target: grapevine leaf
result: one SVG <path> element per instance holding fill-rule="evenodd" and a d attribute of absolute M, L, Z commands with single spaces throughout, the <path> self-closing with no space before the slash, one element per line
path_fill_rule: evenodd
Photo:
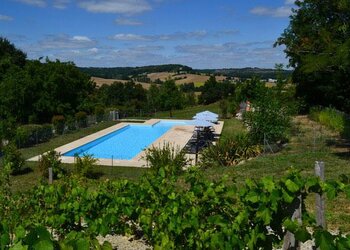
<path fill-rule="evenodd" d="M 259 195 L 257 193 L 253 192 L 249 192 L 246 197 L 246 200 L 251 202 L 253 203 L 257 203 L 259 200 Z"/>
<path fill-rule="evenodd" d="M 75 249 L 80 250 L 88 250 L 90 249 L 89 242 L 88 240 L 84 238 L 79 238 L 81 239 L 77 239 L 76 242 L 76 246 L 77 248 Z"/>
<path fill-rule="evenodd" d="M 329 232 L 325 231 L 316 231 L 315 236 L 315 241 L 316 247 L 318 247 L 322 250 L 331 250 L 336 249 L 333 242 L 333 237 Z"/>
<path fill-rule="evenodd" d="M 291 180 L 289 179 L 287 180 L 286 180 L 285 184 L 287 188 L 289 191 L 294 193 L 298 191 L 299 190 L 299 186 Z"/>
<path fill-rule="evenodd" d="M 265 177 L 267 178 L 263 178 L 262 183 L 264 187 L 267 191 L 271 193 L 275 188 L 275 185 L 272 179 L 272 177 Z"/>
<path fill-rule="evenodd" d="M 16 239 L 18 240 L 24 238 L 26 233 L 26 231 L 23 226 L 18 226 L 15 230 Z"/>
<path fill-rule="evenodd" d="M 28 248 L 28 246 L 24 246 L 23 247 L 22 242 L 18 242 L 9 249 L 11 250 L 27 250 Z"/>
<path fill-rule="evenodd" d="M 269 225 L 272 219 L 272 218 L 271 214 L 270 209 L 266 208 L 261 211 L 258 211 L 257 213 L 257 217 L 261 218 L 264 222 L 264 225 Z"/>
<path fill-rule="evenodd" d="M 40 240 L 35 244 L 33 246 L 33 250 L 54 250 L 52 241 L 46 240 Z"/>
<path fill-rule="evenodd" d="M 340 238 L 337 242 L 336 247 L 338 250 L 346 250 L 350 249 L 350 238 L 342 238 L 344 237 Z"/>
<path fill-rule="evenodd" d="M 344 189 L 344 191 L 348 199 L 350 199 L 350 185 L 347 185 Z"/>
<path fill-rule="evenodd" d="M 107 241 L 104 241 L 103 245 L 102 246 L 101 250 L 112 250 L 113 249 L 111 243 Z"/>
<path fill-rule="evenodd" d="M 306 242 L 306 241 L 311 239 L 311 234 L 304 228 L 300 228 L 295 232 L 294 236 L 295 234 L 296 239 L 302 242 Z"/>

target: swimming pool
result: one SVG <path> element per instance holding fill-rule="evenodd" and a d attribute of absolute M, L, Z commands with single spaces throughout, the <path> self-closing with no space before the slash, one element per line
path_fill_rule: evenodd
<path fill-rule="evenodd" d="M 82 156 L 85 154 L 89 154 L 96 158 L 130 160 L 133 158 L 173 127 L 176 126 L 189 125 L 189 121 L 166 121 L 162 120 L 153 125 L 139 124 L 130 124 L 124 127 L 83 145 L 67 152 L 62 155 L 65 156 L 73 156 L 77 155 Z"/>

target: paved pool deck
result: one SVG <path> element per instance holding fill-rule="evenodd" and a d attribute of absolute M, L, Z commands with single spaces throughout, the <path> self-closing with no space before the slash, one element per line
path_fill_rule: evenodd
<path fill-rule="evenodd" d="M 195 126 L 191 125 L 183 125 L 181 126 L 174 126 L 163 135 L 155 141 L 148 147 L 156 147 L 160 148 L 167 143 L 169 143 L 180 150 L 183 149 L 192 136 L 194 131 Z M 117 130 L 121 129 L 126 126 L 134 124 L 139 124 L 141 123 L 122 122 L 117 124 L 82 138 L 77 140 L 54 149 L 62 155 L 65 153 L 108 134 Z M 107 159 L 99 158 L 97 163 L 98 165 L 113 166 L 138 167 L 148 167 L 145 158 L 145 152 L 143 149 L 140 153 L 130 160 Z M 162 120 L 169 121 L 179 121 L 179 119 L 151 119 L 144 122 L 143 124 L 153 125 Z M 219 121 L 216 125 L 213 126 L 216 134 L 221 135 L 224 123 L 223 121 Z M 62 163 L 74 163 L 75 160 L 74 157 L 66 156 L 61 156 Z M 27 160 L 29 161 L 39 161 L 41 155 L 38 155 Z M 191 161 L 194 155 L 186 155 Z"/>

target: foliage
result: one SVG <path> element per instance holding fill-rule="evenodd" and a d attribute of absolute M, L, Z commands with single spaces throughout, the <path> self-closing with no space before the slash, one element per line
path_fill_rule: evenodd
<path fill-rule="evenodd" d="M 77 129 L 76 124 L 76 122 L 75 117 L 71 116 L 68 116 L 66 120 L 67 129 L 70 131 L 73 131 Z"/>
<path fill-rule="evenodd" d="M 76 113 L 75 116 L 76 121 L 79 128 L 83 128 L 87 127 L 88 123 L 87 125 L 87 113 L 83 111 L 80 111 Z"/>
<path fill-rule="evenodd" d="M 167 110 L 171 113 L 169 113 L 170 117 L 172 117 L 172 111 L 175 109 L 180 109 L 184 106 L 182 105 L 183 101 L 183 97 L 181 93 L 176 85 L 174 80 L 168 79 L 160 86 L 159 91 L 159 103 L 162 110 Z"/>
<path fill-rule="evenodd" d="M 158 173 L 161 168 L 166 170 L 166 174 L 174 175 L 180 173 L 186 165 L 187 161 L 185 156 L 185 152 L 175 148 L 175 147 L 168 143 L 166 143 L 161 147 L 152 147 L 147 149 L 145 153 L 145 159 L 153 172 Z"/>
<path fill-rule="evenodd" d="M 244 113 L 243 118 L 245 123 L 249 129 L 249 134 L 254 143 L 258 143 L 263 144 L 265 139 L 270 143 L 286 140 L 288 135 L 288 131 L 291 125 L 291 115 L 290 117 L 292 111 L 290 107 L 286 106 L 282 99 L 277 96 L 276 95 L 273 89 L 269 89 L 265 88 L 265 91 L 256 98 L 252 105 L 254 110 Z"/>
<path fill-rule="evenodd" d="M 296 1 L 296 6 L 290 18 L 290 23 L 288 27 L 277 41 L 275 45 L 286 45 L 285 53 L 289 59 L 289 64 L 296 69 L 293 73 L 293 82 L 297 83 L 297 95 L 305 100 L 309 106 L 319 105 L 326 106 L 331 105 L 338 109 L 350 113 L 350 101 L 348 97 L 350 93 L 349 75 L 350 71 L 350 34 L 349 22 L 350 14 L 350 5 L 348 1 L 340 0 L 307 0 L 305 1 Z"/>
<path fill-rule="evenodd" d="M 204 168 L 219 166 L 230 166 L 235 165 L 241 161 L 253 157 L 255 157 L 261 153 L 261 147 L 252 143 L 248 135 L 244 134 L 237 134 L 234 136 L 226 138 L 222 138 L 218 143 L 207 148 L 202 151 L 200 165 L 203 169 Z"/>
<path fill-rule="evenodd" d="M 227 100 L 223 99 L 224 100 L 220 100 L 219 105 L 220 110 L 220 114 L 223 119 L 226 119 L 227 117 L 228 108 L 228 104 Z"/>
<path fill-rule="evenodd" d="M 29 124 L 25 125 L 22 125 L 16 128 L 16 134 L 14 139 L 18 147 L 26 147 L 45 142 L 49 141 L 52 137 L 53 136 L 52 129 L 51 125 L 49 124 L 40 125 L 34 124 Z"/>
<path fill-rule="evenodd" d="M 314 120 L 339 133 L 343 136 L 347 138 L 350 138 L 350 118 L 345 114 L 333 108 L 326 108 L 322 109 L 321 107 L 314 107 L 310 109 L 309 117 Z"/>
<path fill-rule="evenodd" d="M 10 165 L 11 167 L 11 172 L 12 174 L 16 174 L 20 172 L 20 170 L 24 167 L 25 163 L 25 161 L 22 156 L 20 152 L 17 148 L 15 144 L 11 143 L 9 143 L 9 144 L 5 146 L 3 151 L 4 151 L 3 161 L 4 165 Z"/>
<path fill-rule="evenodd" d="M 57 115 L 53 116 L 51 121 L 55 130 L 55 133 L 59 135 L 63 134 L 65 127 L 65 117 L 62 115 Z"/>
<path fill-rule="evenodd" d="M 100 122 L 103 121 L 105 113 L 105 111 L 103 107 L 101 106 L 96 106 L 94 112 L 94 113 L 96 117 L 96 122 Z"/>
<path fill-rule="evenodd" d="M 14 164 L 10 162 L 10 163 L 3 164 L 3 167 L 0 168 L 0 198 L 4 198 L 7 199 L 8 199 L 11 194 L 10 185 L 11 187 L 10 179 L 10 175 L 12 171 L 12 164 Z M 2 200 L 0 199 L 0 203 L 3 204 L 4 204 L 5 200 Z"/>
<path fill-rule="evenodd" d="M 238 83 L 237 90 L 235 94 L 235 101 L 238 103 L 249 100 L 253 102 L 258 99 L 265 90 L 266 89 L 265 84 L 261 79 L 257 77 L 253 77 L 253 78 L 242 83 Z"/>
<path fill-rule="evenodd" d="M 135 109 L 141 108 L 146 100 L 146 90 L 140 84 L 136 84 L 132 81 L 125 82 L 127 83 L 115 82 L 110 85 L 103 85 L 98 89 L 97 94 L 97 98 L 96 102 L 100 101 L 103 106 L 111 107 L 112 106 L 121 106 L 132 107 Z"/>
<path fill-rule="evenodd" d="M 231 82 L 227 81 L 221 82 L 217 82 L 215 76 L 210 76 L 210 77 L 201 88 L 202 92 L 200 96 L 199 97 L 198 102 L 201 104 L 208 104 L 213 103 L 234 94 L 235 88 L 235 87 Z"/>
<path fill-rule="evenodd" d="M 49 168 L 52 168 L 53 178 L 57 178 L 61 176 L 63 174 L 63 170 L 61 166 L 61 162 L 60 157 L 61 157 L 60 153 L 57 152 L 53 150 L 50 151 L 42 155 L 41 156 L 39 161 L 39 165 L 38 165 L 41 176 L 45 177 L 47 178 L 49 174 L 48 172 Z"/>
<path fill-rule="evenodd" d="M 18 206 L 16 210 L 9 210 L 9 215 L 3 218 L 3 210 L 0 209 L 2 219 L 0 229 L 1 235 L 5 235 L 0 243 L 4 249 L 15 244 L 29 244 L 31 238 L 36 243 L 45 239 L 45 246 L 52 244 L 52 234 L 59 235 L 65 244 L 73 247 L 79 244 L 94 248 L 95 236 L 114 233 L 141 235 L 156 249 L 272 249 L 280 244 L 287 230 L 293 233 L 297 240 L 304 242 L 314 238 L 316 246 L 322 249 L 348 249 L 350 237 L 342 233 L 332 234 L 318 227 L 310 211 L 305 208 L 305 198 L 316 193 L 325 193 L 330 200 L 343 193 L 350 199 L 349 182 L 335 181 L 322 182 L 316 177 L 302 178 L 298 172 L 292 172 L 278 180 L 266 176 L 258 181 L 247 179 L 242 187 L 228 181 L 227 176 L 218 181 L 210 181 L 204 178 L 197 169 L 190 169 L 181 180 L 184 185 L 179 185 L 177 174 L 165 179 L 165 169 L 159 168 L 160 175 L 147 175 L 139 182 L 132 183 L 124 180 L 113 182 L 106 180 L 94 188 L 85 179 L 70 177 L 51 185 L 43 184 L 30 191 L 28 198 L 15 196 L 8 200 L 8 206 L 12 207 L 15 202 Z M 301 224 L 291 219 L 295 207 L 299 207 L 300 201 L 298 197 L 302 197 L 303 223 Z M 7 223 L 10 218 L 16 218 L 16 222 L 10 226 Z M 64 246 L 61 242 L 53 242 L 57 249 Z M 17 212 L 25 212 L 20 216 L 14 216 Z M 32 233 L 33 225 L 39 229 Z M 16 237 L 8 237 L 11 231 Z M 32 237 L 27 237 L 25 228 Z M 51 228 L 51 233 L 45 230 Z"/>
<path fill-rule="evenodd" d="M 51 61 L 47 59 L 44 63 L 37 60 L 31 61 L 26 61 L 25 66 L 21 68 L 16 65 L 12 65 L 7 67 L 0 80 L 0 119 L 7 119 L 12 118 L 21 123 L 27 123 L 29 119 L 34 117 L 39 123 L 50 122 L 54 114 L 74 114 L 78 108 L 89 96 L 94 90 L 94 86 L 87 75 L 80 72 L 73 63 L 62 63 L 59 61 Z"/>
<path fill-rule="evenodd" d="M 5 250 L 12 249 L 40 249 L 51 250 L 56 249 L 60 250 L 71 249 L 83 249 L 106 250 L 112 250 L 112 245 L 108 242 L 104 242 L 101 246 L 96 238 L 84 235 L 84 233 L 72 231 L 63 239 L 56 240 L 45 227 L 41 226 L 33 226 L 27 231 L 21 226 L 15 229 L 15 233 L 13 236 L 9 231 L 9 227 L 4 223 L 0 223 L 0 235 L 2 236 L 0 244 L 0 248 Z"/>
<path fill-rule="evenodd" d="M 78 155 L 76 156 L 75 157 L 75 168 L 76 174 L 80 176 L 87 177 L 91 176 L 92 174 L 93 167 L 95 167 L 95 165 L 97 161 L 98 160 L 92 157 L 94 156 L 90 155 L 83 155 L 83 157 L 79 157 Z"/>

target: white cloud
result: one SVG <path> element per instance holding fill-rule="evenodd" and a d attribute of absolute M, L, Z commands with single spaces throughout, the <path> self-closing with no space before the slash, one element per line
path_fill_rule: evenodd
<path fill-rule="evenodd" d="M 99 49 L 97 48 L 92 48 L 87 50 L 89 51 L 87 52 L 98 53 Z"/>
<path fill-rule="evenodd" d="M 60 9 L 65 9 L 70 2 L 70 0 L 54 0 L 53 5 L 53 7 Z"/>
<path fill-rule="evenodd" d="M 295 3 L 295 0 L 285 0 L 285 5 L 291 5 Z"/>
<path fill-rule="evenodd" d="M 114 35 L 114 36 L 110 38 L 114 40 L 127 41 L 172 41 L 176 40 L 193 39 L 200 39 L 205 37 L 209 35 L 207 31 L 203 30 L 199 31 L 185 32 L 177 32 L 168 34 L 150 35 L 127 34 L 122 33 Z M 213 34 L 215 36 L 216 34 L 217 33 Z"/>
<path fill-rule="evenodd" d="M 143 0 L 79 0 L 78 5 L 82 8 L 90 12 L 103 13 L 108 13 L 131 14 L 135 14 L 140 13 L 151 10 L 152 9 L 150 5 L 147 1 Z"/>
<path fill-rule="evenodd" d="M 138 26 L 143 24 L 143 23 L 132 19 L 124 18 L 117 18 L 115 21 L 115 23 L 119 25 L 134 26 Z"/>
<path fill-rule="evenodd" d="M 151 39 L 147 36 L 132 34 L 126 34 L 120 33 L 122 34 L 117 34 L 112 37 L 113 40 L 128 41 L 146 41 Z"/>
<path fill-rule="evenodd" d="M 38 47 L 42 51 L 46 50 L 47 49 L 73 49 L 86 48 L 90 47 L 90 48 L 96 44 L 96 42 L 85 36 L 75 36 L 71 37 L 66 35 L 49 35 L 37 43 L 39 44 L 32 47 Z"/>
<path fill-rule="evenodd" d="M 91 42 L 91 39 L 85 36 L 73 36 L 72 40 L 86 42 Z"/>
<path fill-rule="evenodd" d="M 13 17 L 5 15 L 1 15 L 0 13 L 0 21 L 12 21 L 13 19 Z"/>
<path fill-rule="evenodd" d="M 276 8 L 260 7 L 256 7 L 250 10 L 250 13 L 257 15 L 263 16 L 282 17 L 287 17 L 291 15 L 291 7 L 289 6 L 283 6 Z"/>
<path fill-rule="evenodd" d="M 39 7 L 45 7 L 46 5 L 46 1 L 44 0 L 16 0 L 18 1 L 26 4 L 33 5 Z"/>

